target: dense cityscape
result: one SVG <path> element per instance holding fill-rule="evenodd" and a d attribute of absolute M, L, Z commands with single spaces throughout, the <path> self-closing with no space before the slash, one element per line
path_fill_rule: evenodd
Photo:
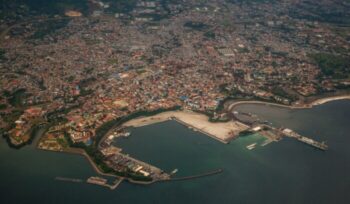
<path fill-rule="evenodd" d="M 349 1 L 274 0 L 212 0 L 96 1 L 66 1 L 57 9 L 55 2 L 38 10 L 33 6 L 20 1 L 5 2 L 1 11 L 0 58 L 0 129 L 11 145 L 19 147 L 31 141 L 33 132 L 44 124 L 48 129 L 39 144 L 39 148 L 57 151 L 62 151 L 71 147 L 84 149 L 103 171 L 141 180 L 169 179 L 169 175 L 156 168 L 121 154 L 119 149 L 110 145 L 104 137 L 110 135 L 117 137 L 127 134 L 122 127 L 111 132 L 111 128 L 131 118 L 163 111 L 182 109 L 206 114 L 211 120 L 226 121 L 222 109 L 227 99 L 264 101 L 302 108 L 312 100 L 325 96 L 334 96 L 348 94 L 350 89 L 350 24 Z"/>

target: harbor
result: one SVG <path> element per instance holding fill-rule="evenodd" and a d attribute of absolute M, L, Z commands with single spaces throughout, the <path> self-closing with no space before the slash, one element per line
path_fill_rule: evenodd
<path fill-rule="evenodd" d="M 266 202 L 272 204 L 283 203 L 290 192 L 294 192 L 299 196 L 294 202 L 301 203 L 308 201 L 318 203 L 331 203 L 336 198 L 350 199 L 349 194 L 345 190 L 349 188 L 349 165 L 348 131 L 349 102 L 342 101 L 323 105 L 316 108 L 293 112 L 287 110 L 263 106 L 250 106 L 244 109 L 237 110 L 241 112 L 249 112 L 271 122 L 277 126 L 282 125 L 309 137 L 326 139 L 330 150 L 325 152 L 317 151 L 292 138 L 285 137 L 277 143 L 273 142 L 261 149 L 260 136 L 255 135 L 239 138 L 225 145 L 172 121 L 136 128 L 130 129 L 131 134 L 128 138 L 120 137 L 117 146 L 129 154 L 141 160 L 146 161 L 169 172 L 177 168 L 178 172 L 173 177 L 184 177 L 219 168 L 223 169 L 223 173 L 203 178 L 190 180 L 169 182 L 159 182 L 152 185 L 143 186 L 130 184 L 124 180 L 113 192 L 109 188 L 86 183 L 87 178 L 98 175 L 84 157 L 74 154 L 65 154 L 57 152 L 39 151 L 33 146 L 28 146 L 20 151 L 9 148 L 3 139 L 0 144 L 1 170 L 1 181 L 0 185 L 3 192 L 2 203 L 28 203 L 28 198 L 33 199 L 34 203 L 51 203 L 49 196 L 59 198 L 58 203 L 133 203 L 166 203 L 173 200 L 169 203 L 186 203 L 190 198 L 192 203 L 216 203 L 221 200 L 233 199 L 235 203 L 256 203 L 251 194 L 262 195 Z M 81 183 L 66 181 L 55 180 L 56 176 L 82 179 Z M 245 146 L 257 142 L 256 149 L 248 151 Z M 11 191 L 25 196 L 12 196 Z M 335 120 L 328 121 L 326 117 L 331 117 Z M 333 181 L 342 181 L 335 186 Z M 310 118 L 304 115 L 310 111 Z M 110 178 L 110 185 L 116 179 Z M 305 188 L 300 188 L 301 181 Z M 339 111 L 333 111 L 336 106 Z M 31 172 L 40 172 L 36 174 Z"/>
<path fill-rule="evenodd" d="M 209 117 L 203 114 L 187 110 L 182 111 L 170 111 L 161 113 L 153 116 L 147 117 L 142 117 L 134 119 L 123 124 L 123 127 L 140 127 L 167 121 L 174 120 L 183 125 L 195 131 L 201 132 L 201 133 L 210 137 L 220 142 L 225 144 L 229 143 L 232 139 L 237 137 L 241 131 L 245 130 L 250 127 L 245 124 L 241 123 L 238 121 L 234 121 L 230 120 L 225 122 L 210 122 Z"/>
<path fill-rule="evenodd" d="M 277 128 L 264 124 L 258 124 L 260 125 L 256 125 L 249 129 L 252 133 L 258 133 L 263 136 L 267 138 L 270 142 L 274 141 L 276 142 L 280 140 L 284 137 L 287 137 L 295 139 L 303 143 L 311 146 L 321 150 L 326 150 L 328 149 L 328 145 L 323 142 L 319 142 L 315 140 L 305 136 L 303 136 L 290 129 L 286 128 Z M 247 147 L 250 151 L 252 149 L 256 146 L 255 145 Z M 263 146 L 267 145 L 265 144 L 266 145 L 261 145 Z"/>

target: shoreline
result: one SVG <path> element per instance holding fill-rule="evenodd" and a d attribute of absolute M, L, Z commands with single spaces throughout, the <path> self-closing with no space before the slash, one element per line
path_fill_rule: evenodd
<path fill-rule="evenodd" d="M 42 151 L 52 152 L 68 154 L 73 154 L 81 156 L 85 158 L 92 167 L 96 174 L 100 176 L 102 176 L 119 179 L 120 180 L 126 180 L 131 183 L 136 184 L 144 185 L 148 185 L 158 182 L 168 181 L 166 180 L 161 180 L 143 181 L 134 180 L 130 178 L 126 177 L 119 176 L 114 174 L 105 173 L 100 169 L 99 168 L 92 159 L 85 151 L 84 149 L 76 148 L 70 148 L 60 151 L 55 151 L 43 149 L 41 149 L 36 146 L 36 149 Z"/>
<path fill-rule="evenodd" d="M 224 122 L 219 122 L 213 123 L 209 121 L 209 117 L 203 114 L 190 111 L 167 111 L 151 116 L 144 116 L 129 120 L 121 124 L 116 127 L 112 127 L 108 132 L 114 129 L 122 127 L 140 127 L 157 123 L 174 120 L 188 127 L 204 134 L 223 143 L 227 144 L 232 137 L 222 136 L 223 130 L 221 130 L 231 126 L 231 128 L 248 128 L 248 126 L 242 123 L 236 121 Z M 350 100 L 350 95 L 345 95 L 341 96 L 337 96 L 321 98 L 302 106 L 290 106 L 281 104 L 259 101 L 235 101 L 237 102 L 228 101 L 229 105 L 227 110 L 231 111 L 236 106 L 244 104 L 260 104 L 269 105 L 292 109 L 302 109 L 311 108 L 315 106 L 338 100 Z M 102 172 L 89 155 L 85 151 L 84 149 L 74 148 L 70 148 L 60 151 L 55 151 L 59 153 L 76 154 L 85 157 L 98 175 L 127 180 L 131 183 L 138 184 L 147 185 L 159 182 L 165 181 L 167 180 L 155 180 L 148 182 L 133 180 L 129 178 L 119 176 Z M 35 135 L 36 143 L 40 140 L 45 130 L 39 135 Z M 35 144 L 36 149 L 44 151 L 51 151 L 38 148 L 37 144 Z M 107 133 L 102 139 L 102 140 L 109 134 Z"/>
<path fill-rule="evenodd" d="M 225 103 L 229 103 L 228 107 L 226 108 L 228 111 L 232 111 L 236 106 L 247 104 L 254 104 L 269 105 L 283 108 L 292 109 L 309 109 L 314 107 L 320 105 L 334 101 L 341 100 L 350 100 L 350 95 L 344 95 L 340 96 L 334 96 L 317 99 L 311 102 L 301 105 L 285 105 L 271 102 L 267 102 L 254 100 L 250 101 L 249 100 L 243 101 L 245 100 L 239 101 L 229 101 Z"/>

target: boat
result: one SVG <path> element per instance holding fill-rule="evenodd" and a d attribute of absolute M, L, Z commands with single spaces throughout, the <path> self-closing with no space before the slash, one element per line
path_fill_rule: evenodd
<path fill-rule="evenodd" d="M 174 169 L 171 173 L 172 174 L 174 174 L 178 172 L 178 169 Z"/>
<path fill-rule="evenodd" d="M 255 148 L 257 143 L 252 143 L 254 144 L 251 144 L 245 147 L 250 150 L 251 150 Z"/>

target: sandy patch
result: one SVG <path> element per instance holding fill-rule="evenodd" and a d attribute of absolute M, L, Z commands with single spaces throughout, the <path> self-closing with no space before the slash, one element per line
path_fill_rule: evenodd
<path fill-rule="evenodd" d="M 154 116 L 146 117 L 139 118 L 131 120 L 123 124 L 123 126 L 139 127 L 169 120 L 174 119 L 183 124 L 189 127 L 194 129 L 195 131 L 199 131 L 220 141 L 226 143 L 232 138 L 236 136 L 240 131 L 248 129 L 249 127 L 239 122 L 235 121 L 223 122 L 213 123 L 208 121 L 209 118 L 205 115 L 198 113 L 187 111 L 168 111 L 170 112 L 165 112 L 158 114 Z"/>

